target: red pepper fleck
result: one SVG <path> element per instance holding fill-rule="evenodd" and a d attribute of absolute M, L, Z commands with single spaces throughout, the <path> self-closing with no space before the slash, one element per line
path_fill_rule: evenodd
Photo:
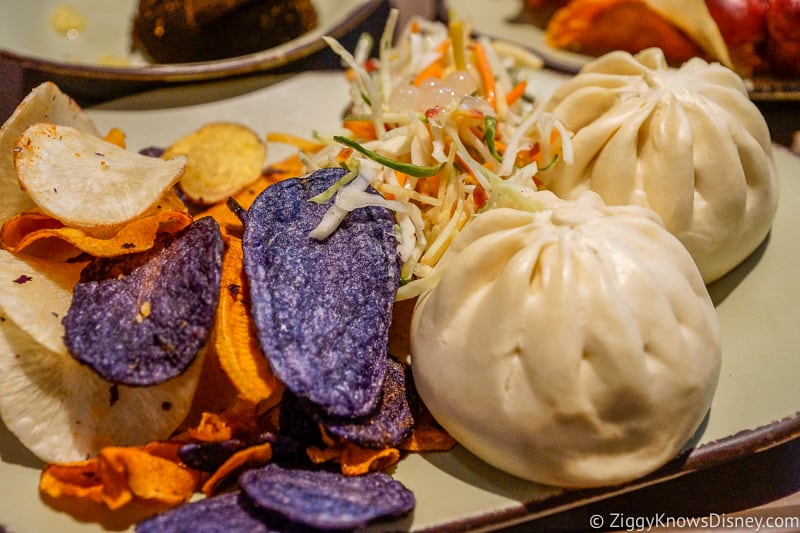
<path fill-rule="evenodd" d="M 14 283 L 21 284 L 28 283 L 26 282 L 32 281 L 33 277 L 26 275 L 23 274 L 14 280 Z"/>
<path fill-rule="evenodd" d="M 476 208 L 479 209 L 485 205 L 488 200 L 489 196 L 487 192 L 481 185 L 477 185 L 473 191 L 473 198 Z"/>

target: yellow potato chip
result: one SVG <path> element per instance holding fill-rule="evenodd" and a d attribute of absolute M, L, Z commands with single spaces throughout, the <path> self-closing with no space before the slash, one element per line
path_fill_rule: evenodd
<path fill-rule="evenodd" d="M 180 187 L 189 199 L 196 203 L 208 205 L 224 200 L 260 177 L 266 161 L 266 145 L 255 132 L 242 124 L 227 122 L 211 122 L 179 139 L 166 149 L 162 157 L 168 159 L 178 156 L 187 156 L 187 169 L 180 181 Z"/>

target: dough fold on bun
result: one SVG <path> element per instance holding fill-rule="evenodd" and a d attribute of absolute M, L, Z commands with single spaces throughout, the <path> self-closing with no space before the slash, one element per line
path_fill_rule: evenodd
<path fill-rule="evenodd" d="M 742 79 L 728 68 L 695 57 L 678 69 L 668 67 L 660 49 L 651 48 L 634 56 L 625 52 L 611 52 L 586 65 L 582 71 L 559 87 L 545 106 L 573 130 L 574 165 L 561 164 L 538 174 L 545 187 L 563 198 L 574 198 L 585 190 L 594 190 L 610 205 L 634 204 L 648 207 L 660 214 L 667 229 L 679 238 L 694 257 L 707 284 L 719 278 L 749 256 L 766 237 L 776 212 L 779 192 L 769 130 L 762 114 L 750 99 Z"/>
<path fill-rule="evenodd" d="M 486 462 L 517 476 L 544 484 L 567 487 L 595 487 L 625 482 L 650 473 L 677 455 L 695 433 L 709 409 L 717 384 L 721 360 L 720 329 L 717 314 L 695 263 L 678 240 L 665 230 L 652 210 L 636 206 L 607 207 L 595 193 L 587 192 L 569 203 L 544 190 L 533 194 L 544 208 L 537 213 L 501 207 L 476 215 L 456 238 L 438 268 L 444 269 L 436 286 L 418 299 L 412 318 L 411 363 L 418 392 L 436 419 L 464 446 Z"/>

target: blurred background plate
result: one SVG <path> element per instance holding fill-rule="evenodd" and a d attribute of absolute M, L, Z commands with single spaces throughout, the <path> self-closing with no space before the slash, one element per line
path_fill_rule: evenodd
<path fill-rule="evenodd" d="M 310 32 L 276 47 L 246 55 L 221 60 L 193 63 L 151 64 L 140 55 L 131 52 L 131 27 L 139 0 L 11 0 L 3 3 L 0 9 L 0 88 L 6 109 L 2 120 L 31 88 L 45 80 L 53 80 L 83 106 L 165 85 L 218 79 L 264 71 L 316 68 L 331 60 L 330 56 L 318 57 L 328 51 L 322 36 L 329 35 L 346 42 L 345 36 L 359 34 L 363 31 L 381 31 L 388 11 L 388 3 L 384 0 L 312 0 L 318 16 L 318 26 Z M 83 19 L 84 27 L 80 32 L 63 32 L 51 19 L 57 9 L 65 9 Z"/>
<path fill-rule="evenodd" d="M 475 31 L 490 37 L 507 40 L 524 46 L 536 52 L 544 61 L 548 67 L 570 73 L 575 73 L 594 57 L 550 47 L 546 42 L 545 31 L 536 22 L 530 12 L 525 10 L 523 0 L 494 0 L 486 2 L 477 2 L 473 0 L 442 0 L 440 17 L 446 18 L 453 14 L 472 24 Z M 781 79 L 766 77 L 756 77 L 745 81 L 752 99 L 756 101 L 800 101 L 800 79 Z"/>

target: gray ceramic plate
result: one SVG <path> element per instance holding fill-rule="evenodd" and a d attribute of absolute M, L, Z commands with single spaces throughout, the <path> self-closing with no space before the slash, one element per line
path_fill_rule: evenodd
<path fill-rule="evenodd" d="M 564 511 L 745 457 L 800 436 L 800 399 L 797 395 L 797 377 L 800 373 L 800 328 L 796 327 L 800 309 L 800 279 L 795 272 L 800 252 L 796 229 L 800 223 L 800 159 L 776 145 L 775 154 L 782 187 L 780 207 L 770 237 L 745 263 L 710 288 L 720 317 L 724 342 L 722 377 L 709 415 L 690 449 L 653 475 L 621 487 L 587 491 L 565 491 L 526 482 L 494 469 L 460 447 L 450 452 L 415 455 L 402 459 L 393 474 L 415 492 L 418 504 L 411 518 L 392 525 L 400 530 L 447 531 L 495 527 Z M 213 83 L 181 89 L 166 89 L 120 100 L 90 111 L 101 130 L 119 126 L 126 132 L 130 149 L 164 144 L 206 122 L 221 119 L 243 122 L 261 133 L 278 131 L 308 136 L 314 131 L 333 132 L 349 96 L 342 76 L 334 73 L 310 73 L 288 78 L 263 77 L 236 83 Z M 73 533 L 125 528 L 124 519 L 93 510 L 73 510 L 75 514 L 47 506 L 38 496 L 37 485 L 41 465 L 4 428 L 0 429 L 0 523 L 15 533 L 50 531 Z M 561 79 L 545 74 L 534 90 L 545 96 Z M 269 146 L 270 160 L 285 158 L 292 150 L 277 144 Z"/>
<path fill-rule="evenodd" d="M 250 54 L 216 61 L 174 64 L 150 64 L 139 55 L 131 53 L 130 40 L 131 20 L 138 4 L 138 0 L 15 0 L 3 3 L 0 9 L 0 65 L 5 64 L 21 73 L 13 72 L 14 76 L 30 81 L 24 89 L 25 93 L 41 80 L 48 79 L 55 81 L 74 97 L 96 102 L 167 84 L 203 81 L 275 69 L 298 61 L 326 48 L 321 36 L 328 35 L 340 38 L 357 28 L 383 5 L 383 0 L 312 0 L 318 15 L 318 25 L 312 31 L 276 47 Z M 84 29 L 72 37 L 57 30 L 50 18 L 58 6 L 68 6 L 85 21 Z"/>

